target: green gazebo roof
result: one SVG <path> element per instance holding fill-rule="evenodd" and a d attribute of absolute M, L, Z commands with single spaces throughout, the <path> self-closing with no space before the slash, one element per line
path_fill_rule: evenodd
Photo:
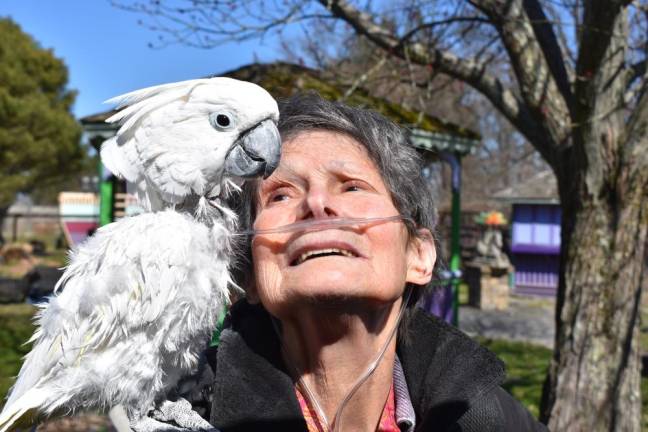
<path fill-rule="evenodd" d="M 369 95 L 366 90 L 359 88 L 344 100 L 347 104 L 375 110 L 401 125 L 411 130 L 411 139 L 414 146 L 420 149 L 430 151 L 450 151 L 462 154 L 468 154 L 481 137 L 476 132 L 442 120 L 432 116 L 408 110 L 397 104 Z M 218 75 L 254 82 L 264 88 L 276 98 L 284 98 L 300 92 L 315 91 L 325 98 L 332 100 L 341 100 L 346 90 L 345 86 L 323 76 L 322 72 L 299 65 L 282 62 L 265 64 L 256 63 L 238 68 Z M 80 119 L 85 131 L 91 134 L 104 134 L 117 129 L 117 125 L 106 124 L 105 120 L 113 114 L 115 110 L 104 112 L 84 117 Z"/>
<path fill-rule="evenodd" d="M 471 146 L 481 139 L 480 135 L 471 130 L 426 114 L 421 115 L 417 112 L 405 109 L 401 105 L 369 95 L 364 89 L 358 88 L 344 100 L 347 104 L 375 110 L 389 118 L 395 122 L 412 130 L 414 145 L 429 150 L 445 150 L 456 141 L 461 142 L 463 146 Z M 296 93 L 312 90 L 318 92 L 322 97 L 332 100 L 341 100 L 345 92 L 345 87 L 331 79 L 324 77 L 322 72 L 299 65 L 281 62 L 266 64 L 252 64 L 227 72 L 221 75 L 256 83 L 266 89 L 276 98 L 286 98 Z M 425 141 L 431 140 L 438 141 L 438 145 L 432 145 Z M 417 141 L 416 135 L 421 135 Z"/>

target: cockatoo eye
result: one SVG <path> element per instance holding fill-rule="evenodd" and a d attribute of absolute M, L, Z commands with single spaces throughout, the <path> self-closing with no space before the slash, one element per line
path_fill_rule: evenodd
<path fill-rule="evenodd" d="M 224 112 L 215 112 L 210 115 L 210 122 L 213 127 L 219 130 L 227 130 L 233 128 L 233 117 L 230 113 Z"/>
<path fill-rule="evenodd" d="M 216 121 L 219 126 L 224 127 L 225 127 L 229 126 L 230 122 L 230 120 L 228 116 L 224 114 L 218 114 L 216 118 Z"/>

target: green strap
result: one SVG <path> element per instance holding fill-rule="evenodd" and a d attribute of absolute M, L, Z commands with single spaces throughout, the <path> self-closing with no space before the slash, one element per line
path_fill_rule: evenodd
<path fill-rule="evenodd" d="M 224 321 L 227 314 L 227 306 L 223 306 L 223 307 L 219 316 L 217 324 L 212 336 L 209 346 L 212 347 L 218 347 L 220 340 L 220 336 L 222 332 L 224 325 Z"/>

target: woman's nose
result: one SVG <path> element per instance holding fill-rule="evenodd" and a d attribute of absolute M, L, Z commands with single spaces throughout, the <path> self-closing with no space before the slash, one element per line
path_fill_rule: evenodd
<path fill-rule="evenodd" d="M 325 189 L 318 189 L 310 189 L 306 196 L 305 202 L 306 206 L 304 219 L 313 218 L 322 218 L 338 216 L 338 213 L 334 207 L 332 197 Z"/>

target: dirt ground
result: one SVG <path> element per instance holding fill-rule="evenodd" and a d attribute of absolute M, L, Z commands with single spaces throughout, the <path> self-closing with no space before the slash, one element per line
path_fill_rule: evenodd
<path fill-rule="evenodd" d="M 502 310 L 484 310 L 462 305 L 459 314 L 459 326 L 461 330 L 472 336 L 479 336 L 489 338 L 532 343 L 552 348 L 554 340 L 555 328 L 554 317 L 555 299 L 518 296 L 511 296 L 509 300 L 509 308 Z"/>

